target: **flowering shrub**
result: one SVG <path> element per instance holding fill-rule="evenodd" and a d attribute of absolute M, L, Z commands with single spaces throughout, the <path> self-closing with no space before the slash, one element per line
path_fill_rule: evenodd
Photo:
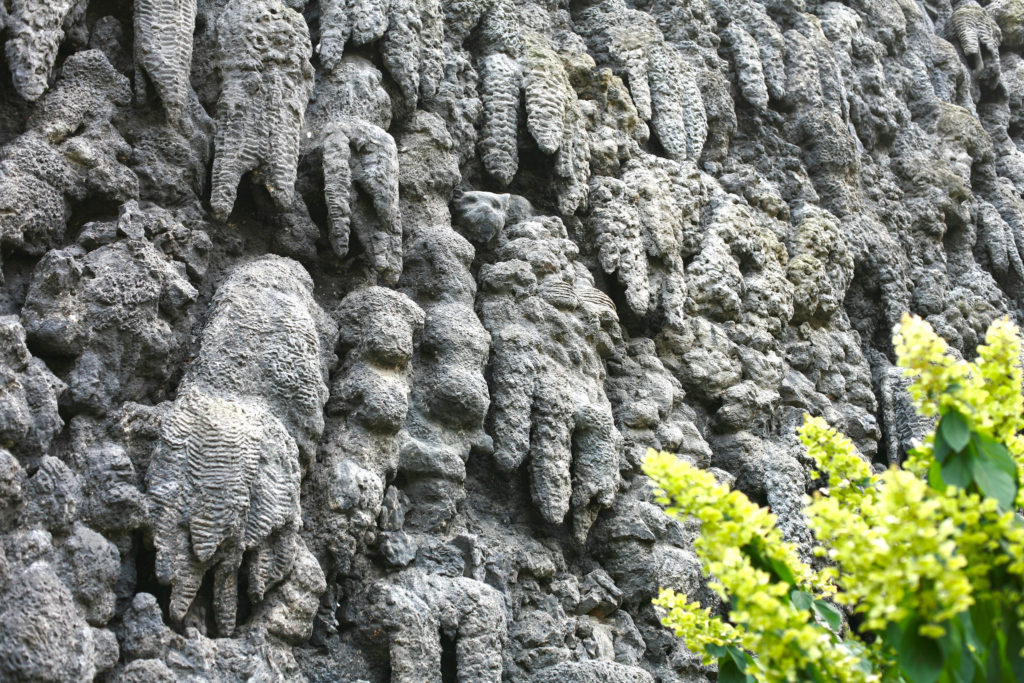
<path fill-rule="evenodd" d="M 974 362 L 959 361 L 950 354 L 944 341 L 921 318 L 905 316 L 894 340 L 898 362 L 913 381 L 909 391 L 921 415 L 937 417 L 936 427 L 899 467 L 875 474 L 848 439 L 818 418 L 807 416 L 799 434 L 825 485 L 806 506 L 804 514 L 820 545 L 814 551 L 828 560 L 826 568 L 815 573 L 780 534 L 771 513 L 717 482 L 712 475 L 668 454 L 649 451 L 643 470 L 656 482 L 658 499 L 675 518 L 696 517 L 703 525 L 695 547 L 711 586 L 728 608 L 725 619 L 668 588 L 654 602 L 665 610 L 664 622 L 709 664 L 717 660 L 719 683 L 765 681 L 956 683 L 1024 681 L 1024 523 L 1015 508 L 1024 506 L 1024 403 L 1018 330 L 1006 318 L 993 322 Z M 846 609 L 853 625 L 846 624 L 837 606 Z"/>

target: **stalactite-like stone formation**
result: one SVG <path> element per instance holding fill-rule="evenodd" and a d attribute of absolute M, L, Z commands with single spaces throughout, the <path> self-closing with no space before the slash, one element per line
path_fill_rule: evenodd
<path fill-rule="evenodd" d="M 52 2 L 45 0 L 16 0 L 11 3 L 10 11 L 6 18 L 8 39 L 5 45 L 5 52 L 11 68 L 11 74 L 17 93 L 28 101 L 35 101 L 47 90 L 59 49 L 64 38 L 66 25 L 72 18 L 72 13 L 77 9 L 84 10 L 84 4 L 76 0 L 59 0 Z"/>
<path fill-rule="evenodd" d="M 197 9 L 197 0 L 139 0 L 134 6 L 136 69 L 141 71 L 136 73 L 136 89 L 143 97 L 145 93 L 145 79 L 147 75 L 156 89 L 172 121 L 180 122 L 187 106 L 191 90 L 189 82 L 193 41 L 193 30 Z"/>
<path fill-rule="evenodd" d="M 287 207 L 292 199 L 304 113 L 313 87 L 313 69 L 309 62 L 311 51 L 308 28 L 300 15 L 277 0 L 260 0 L 253 2 L 239 0 L 228 4 L 217 22 L 218 64 L 223 89 L 216 107 L 218 124 L 212 173 L 211 208 L 219 218 L 226 219 L 234 204 L 239 182 L 246 172 L 259 173 L 267 190 L 279 206 Z"/>
<path fill-rule="evenodd" d="M 612 301 L 592 285 L 588 275 L 573 264 L 577 251 L 560 220 L 547 218 L 520 222 L 503 228 L 497 239 L 492 262 L 481 269 L 481 319 L 492 336 L 492 431 L 495 441 L 495 460 L 501 468 L 513 471 L 529 459 L 531 491 L 544 519 L 559 524 L 572 509 L 573 538 L 581 544 L 599 510 L 611 504 L 617 487 L 617 452 L 620 439 L 603 386 L 604 370 L 599 353 L 613 353 L 614 343 L 608 332 L 618 335 L 618 322 Z"/>
<path fill-rule="evenodd" d="M 970 357 L 992 318 L 1024 319 L 1024 10 L 1020 0 L 810 2 L 631 0 L 319 0 L 9 0 L 0 4 L 5 71 L 0 81 L 0 624 L 0 680 L 522 681 L 707 682 L 715 675 L 660 626 L 650 600 L 664 585 L 717 609 L 692 547 L 695 529 L 663 515 L 640 468 L 648 447 L 669 450 L 771 506 L 785 535 L 807 555 L 813 540 L 799 509 L 812 482 L 794 434 L 805 413 L 823 416 L 878 467 L 898 463 L 932 425 L 917 417 L 892 353 L 891 329 L 905 311 L 923 315 L 957 352 Z"/>
<path fill-rule="evenodd" d="M 234 631 L 237 600 L 237 573 L 248 553 L 250 598 L 260 602 L 268 589 L 288 576 L 296 556 L 301 518 L 299 499 L 301 478 L 322 431 L 327 390 L 323 375 L 320 330 L 322 313 L 311 297 L 311 280 L 298 263 L 273 256 L 236 269 L 218 291 L 210 318 L 204 329 L 201 348 L 160 427 L 160 440 L 147 482 L 152 500 L 157 577 L 172 586 L 170 613 L 177 622 L 186 617 L 208 569 L 214 569 L 214 607 L 219 633 L 229 635 Z"/>

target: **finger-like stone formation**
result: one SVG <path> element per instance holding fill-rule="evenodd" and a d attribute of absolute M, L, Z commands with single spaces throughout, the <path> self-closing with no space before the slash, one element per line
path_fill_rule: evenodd
<path fill-rule="evenodd" d="M 564 225 L 557 219 L 543 218 L 507 225 L 499 235 L 493 261 L 482 268 L 481 310 L 483 323 L 492 336 L 492 399 L 491 422 L 495 440 L 495 460 L 502 469 L 515 470 L 529 460 L 532 496 L 545 520 L 558 525 L 572 509 L 573 539 L 582 544 L 597 512 L 613 501 L 618 479 L 618 448 L 620 439 L 603 386 L 604 372 L 598 349 L 603 319 L 618 327 L 613 304 L 571 265 L 577 249 L 566 237 Z"/>
<path fill-rule="evenodd" d="M 141 97 L 145 96 L 145 76 L 149 77 L 168 113 L 168 119 L 179 124 L 185 114 L 191 90 L 190 76 L 193 42 L 193 29 L 197 11 L 197 0 L 138 0 L 134 7 L 135 37 L 136 89 Z"/>
<path fill-rule="evenodd" d="M 495 683 L 501 680 L 502 662 L 495 655 L 507 634 L 503 602 L 497 591 L 483 583 L 466 577 L 435 575 L 409 569 L 383 584 L 373 586 L 363 608 L 363 616 L 369 624 L 378 625 L 388 635 L 391 681 L 405 683 L 416 681 L 441 682 L 442 637 L 454 641 L 454 668 L 460 680 L 476 683 Z"/>
<path fill-rule="evenodd" d="M 226 220 L 234 205 L 240 180 L 247 172 L 255 172 L 277 205 L 285 209 L 292 201 L 304 114 L 313 86 L 313 69 L 309 61 L 312 51 L 308 29 L 301 15 L 276 0 L 232 0 L 217 21 L 218 51 L 218 69 L 223 84 L 217 107 L 217 129 L 210 204 L 213 212 L 220 220 Z"/>
<path fill-rule="evenodd" d="M 235 270 L 217 291 L 198 355 L 179 388 L 179 395 L 161 424 L 159 445 L 148 475 L 157 558 L 156 577 L 172 586 L 170 609 L 173 620 L 180 621 L 187 615 L 207 571 L 213 570 L 214 608 L 219 632 L 229 636 L 235 628 L 239 569 L 248 554 L 248 593 L 253 602 L 260 602 L 268 589 L 288 576 L 296 555 L 301 517 L 299 502 L 301 475 L 312 458 L 324 424 L 322 412 L 327 393 L 321 359 L 322 312 L 312 298 L 310 277 L 295 261 L 271 256 Z"/>

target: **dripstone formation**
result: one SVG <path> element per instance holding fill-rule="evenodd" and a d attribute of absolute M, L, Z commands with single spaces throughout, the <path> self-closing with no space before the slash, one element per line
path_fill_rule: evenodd
<path fill-rule="evenodd" d="M 672 451 L 773 509 L 784 532 L 810 558 L 812 538 L 799 510 L 814 484 L 794 432 L 804 413 L 824 416 L 879 467 L 898 462 L 929 425 L 916 418 L 891 349 L 891 329 L 905 311 L 922 315 L 957 351 L 970 356 L 995 316 L 1024 320 L 1024 4 L 1019 0 L 572 0 L 3 0 L 0 4 L 0 526 L 0 681 L 614 682 L 708 682 L 715 676 L 661 626 L 650 598 L 670 586 L 716 608 L 691 546 L 698 529 L 663 515 L 639 466 L 648 447 Z"/>

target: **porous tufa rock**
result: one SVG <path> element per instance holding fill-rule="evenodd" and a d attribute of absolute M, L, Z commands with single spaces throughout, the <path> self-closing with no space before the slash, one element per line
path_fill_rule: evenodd
<path fill-rule="evenodd" d="M 1002 36 L 999 27 L 989 14 L 974 0 L 968 0 L 959 5 L 950 17 L 951 28 L 973 72 L 978 71 L 994 59 L 997 66 L 999 49 Z"/>
<path fill-rule="evenodd" d="M 69 404 L 101 415 L 113 410 L 118 401 L 162 399 L 163 383 L 171 372 L 170 365 L 184 358 L 182 344 L 187 335 L 188 309 L 198 294 L 183 271 L 185 267 L 153 245 L 177 226 L 174 219 L 158 211 L 146 212 L 131 204 L 124 206 L 119 221 L 90 225 L 83 235 L 87 244 L 99 246 L 88 250 L 78 245 L 50 251 L 40 262 L 30 282 L 23 312 L 28 338 L 45 351 L 73 359 L 65 379 L 69 388 Z"/>
<path fill-rule="evenodd" d="M 40 359 L 32 357 L 26 345 L 26 332 L 17 316 L 0 316 L 0 407 L 0 446 L 31 456 L 38 457 L 47 451 L 52 440 L 62 428 L 64 423 L 58 412 L 58 399 L 68 386 L 54 375 Z"/>
<path fill-rule="evenodd" d="M 190 76 L 193 42 L 193 31 L 197 10 L 197 0 L 137 0 L 134 5 L 136 84 L 137 99 L 144 100 L 146 77 L 150 79 L 164 105 L 170 121 L 181 124 L 191 93 Z"/>
<path fill-rule="evenodd" d="M 0 612 L 5 626 L 0 635 L 0 676 L 14 680 L 56 680 L 60 681 L 91 680 L 99 673 L 96 666 L 97 649 L 108 644 L 101 632 L 90 627 L 74 608 L 73 598 L 50 564 L 39 560 L 18 572 L 7 587 L 4 610 Z M 116 663 L 108 660 L 105 669 Z"/>
<path fill-rule="evenodd" d="M 591 283 L 570 265 L 577 247 L 565 237 L 565 228 L 558 219 L 544 218 L 507 225 L 499 236 L 490 263 L 480 270 L 483 286 L 480 297 L 483 323 L 493 337 L 491 366 L 492 404 L 490 418 L 495 441 L 495 460 L 502 469 L 515 470 L 529 460 L 532 496 L 545 520 L 558 524 L 573 510 L 572 537 L 582 544 L 598 510 L 611 504 L 617 487 L 619 433 L 613 423 L 611 408 L 603 388 L 604 370 L 599 353 L 604 320 L 618 328 L 613 305 L 606 297 L 596 295 Z"/>
<path fill-rule="evenodd" d="M 313 88 L 313 68 L 309 61 L 312 51 L 308 28 L 299 13 L 283 5 L 280 0 L 231 0 L 217 20 L 218 52 L 217 66 L 223 84 L 217 107 L 217 122 L 210 205 L 215 216 L 222 221 L 227 219 L 234 205 L 240 180 L 246 172 L 256 172 L 277 205 L 286 209 L 292 202 L 305 109 Z"/>
<path fill-rule="evenodd" d="M 771 507 L 785 536 L 808 558 L 814 544 L 799 511 L 811 483 L 795 432 L 808 412 L 844 432 L 874 465 L 896 464 L 930 426 L 917 417 L 892 356 L 891 331 L 906 311 L 923 316 L 963 357 L 973 357 L 991 319 L 1020 318 L 1024 269 L 1024 23 L 1020 0 L 848 3 L 765 0 L 540 2 L 536 0 L 144 0 L 107 2 L 8 0 L 0 5 L 8 71 L 0 82 L 0 635 L 0 679 L 148 681 L 203 680 L 658 680 L 706 683 L 715 674 L 664 627 L 650 601 L 666 586 L 720 611 L 692 547 L 698 527 L 666 517 L 640 469 L 648 447 L 672 452 Z"/>
<path fill-rule="evenodd" d="M 518 147 L 517 138 L 519 102 L 522 78 L 521 66 L 511 57 L 499 52 L 488 56 L 482 60 L 481 102 L 484 116 L 480 146 L 482 163 L 489 173 L 503 185 L 508 185 L 513 179 L 518 168 Z"/>
<path fill-rule="evenodd" d="M 139 189 L 138 178 L 123 163 L 131 149 L 111 123 L 118 106 L 130 101 L 129 82 L 112 67 L 104 55 L 98 49 L 75 53 L 65 61 L 54 89 L 46 94 L 29 120 L 27 130 L 0 151 L 0 244 L 9 249 L 38 256 L 63 243 L 66 225 L 71 216 L 73 205 L 87 199 L 121 202 L 137 197 Z"/>
<path fill-rule="evenodd" d="M 387 634 L 391 679 L 394 683 L 411 683 L 415 681 L 441 681 L 442 636 L 454 641 L 454 664 L 460 680 L 476 683 L 496 683 L 502 679 L 502 663 L 500 655 L 503 640 L 507 637 L 504 605 L 499 593 L 492 587 L 467 577 L 438 575 L 414 569 L 400 573 L 391 579 L 371 587 L 367 596 L 361 598 L 361 618 L 365 624 L 379 628 Z"/>
<path fill-rule="evenodd" d="M 657 25 L 644 13 L 627 8 L 623 0 L 605 0 L 580 13 L 582 27 L 591 47 L 602 60 L 606 60 L 623 75 L 628 83 L 640 116 L 651 121 L 652 128 L 669 157 L 678 161 L 700 159 L 708 133 L 708 119 L 694 69 L 672 45 L 667 44 Z"/>
<path fill-rule="evenodd" d="M 397 436 L 408 415 L 411 388 L 410 361 L 424 323 L 424 312 L 406 295 L 381 287 L 371 287 L 348 294 L 338 309 L 340 365 L 332 379 L 331 399 L 327 406 L 327 425 L 319 457 L 307 481 L 305 498 L 313 508 L 314 529 L 308 532 L 314 551 L 324 562 L 332 579 L 338 571 L 347 572 L 358 550 L 362 549 L 379 513 L 384 493 L 384 481 L 393 478 L 398 468 L 400 440 Z"/>
<path fill-rule="evenodd" d="M 5 49 L 15 87 L 23 98 L 30 101 L 38 100 L 48 88 L 51 75 L 69 22 L 74 14 L 84 12 L 86 3 L 79 0 L 13 0 L 6 23 L 8 38 Z"/>
<path fill-rule="evenodd" d="M 258 604 L 269 588 L 286 578 L 296 557 L 301 516 L 299 502 L 301 474 L 311 461 L 324 424 L 322 411 L 327 397 L 321 335 L 333 337 L 324 315 L 312 298 L 310 277 L 296 262 L 280 257 L 267 257 L 236 269 L 218 289 L 199 353 L 179 387 L 179 395 L 160 426 L 160 443 L 147 475 L 157 556 L 157 577 L 172 587 L 170 614 L 176 622 L 185 617 L 208 570 L 214 570 L 214 605 L 219 631 L 228 636 L 235 628 L 238 574 L 245 554 L 249 553 L 249 597 Z"/>

